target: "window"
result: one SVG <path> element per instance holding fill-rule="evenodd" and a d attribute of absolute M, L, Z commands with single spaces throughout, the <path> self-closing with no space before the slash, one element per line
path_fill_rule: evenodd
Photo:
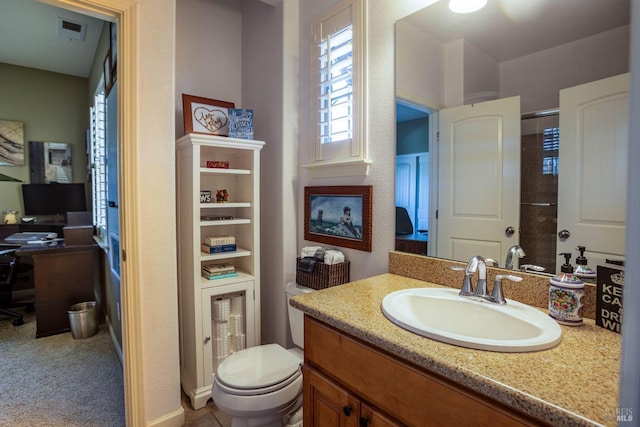
<path fill-rule="evenodd" d="M 543 175 L 558 175 L 559 157 L 559 127 L 553 127 L 551 128 L 545 128 L 543 132 Z"/>
<path fill-rule="evenodd" d="M 316 22 L 313 27 L 313 37 L 314 107 L 314 151 L 313 164 L 305 166 L 312 169 L 319 166 L 334 166 L 333 172 L 325 170 L 320 176 L 365 175 L 369 163 L 366 159 L 366 148 L 362 136 L 366 134 L 363 115 L 364 107 L 364 51 L 363 47 L 365 26 L 362 0 L 351 0 L 341 3 L 338 7 Z"/>
<path fill-rule="evenodd" d="M 107 195 L 106 180 L 106 150 L 105 127 L 105 99 L 104 92 L 102 90 L 94 96 L 94 105 L 90 108 L 91 122 L 91 158 L 92 180 L 93 218 L 93 222 L 99 237 L 105 238 L 106 234 L 106 218 L 107 213 L 106 206 Z"/>
<path fill-rule="evenodd" d="M 318 136 L 320 144 L 351 141 L 353 131 L 353 27 L 350 22 L 345 20 L 343 28 L 339 28 L 335 32 L 322 37 L 318 45 L 319 54 L 318 115 Z"/>

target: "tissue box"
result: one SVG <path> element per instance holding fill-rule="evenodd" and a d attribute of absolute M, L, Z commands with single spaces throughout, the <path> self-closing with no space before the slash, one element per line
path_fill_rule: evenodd
<path fill-rule="evenodd" d="M 93 239 L 94 231 L 94 227 L 91 225 L 85 225 L 83 226 L 67 226 L 63 228 L 65 246 L 82 245 L 90 245 L 94 243 Z"/>
<path fill-rule="evenodd" d="M 302 270 L 296 269 L 296 283 L 299 285 L 311 288 L 316 290 L 323 289 L 349 282 L 350 264 L 348 260 L 344 262 L 330 265 L 319 262 L 316 265 L 315 271 L 311 273 Z M 297 258 L 297 266 L 300 264 L 301 258 Z"/>

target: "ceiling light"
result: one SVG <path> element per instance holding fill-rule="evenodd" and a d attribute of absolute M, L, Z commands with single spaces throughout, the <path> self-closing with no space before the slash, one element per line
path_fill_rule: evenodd
<path fill-rule="evenodd" d="M 488 0 L 450 0 L 449 5 L 450 10 L 457 13 L 470 13 L 479 10 L 485 6 Z"/>

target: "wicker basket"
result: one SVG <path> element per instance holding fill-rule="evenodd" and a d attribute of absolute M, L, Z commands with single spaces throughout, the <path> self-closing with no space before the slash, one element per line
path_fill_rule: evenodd
<path fill-rule="evenodd" d="M 349 282 L 350 263 L 348 261 L 336 264 L 317 263 L 313 273 L 309 273 L 300 269 L 296 269 L 296 283 L 299 285 L 311 288 L 316 290 L 323 289 Z M 297 258 L 297 265 L 298 267 L 302 258 Z"/>

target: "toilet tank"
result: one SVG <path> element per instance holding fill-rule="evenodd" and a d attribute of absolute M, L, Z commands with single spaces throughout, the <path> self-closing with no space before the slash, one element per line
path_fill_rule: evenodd
<path fill-rule="evenodd" d="M 296 308 L 292 307 L 289 303 L 290 298 L 299 295 L 315 291 L 313 289 L 298 285 L 294 282 L 290 282 L 286 286 L 287 303 L 289 320 L 292 338 L 293 342 L 297 347 L 302 348 L 304 347 L 304 313 Z"/>

